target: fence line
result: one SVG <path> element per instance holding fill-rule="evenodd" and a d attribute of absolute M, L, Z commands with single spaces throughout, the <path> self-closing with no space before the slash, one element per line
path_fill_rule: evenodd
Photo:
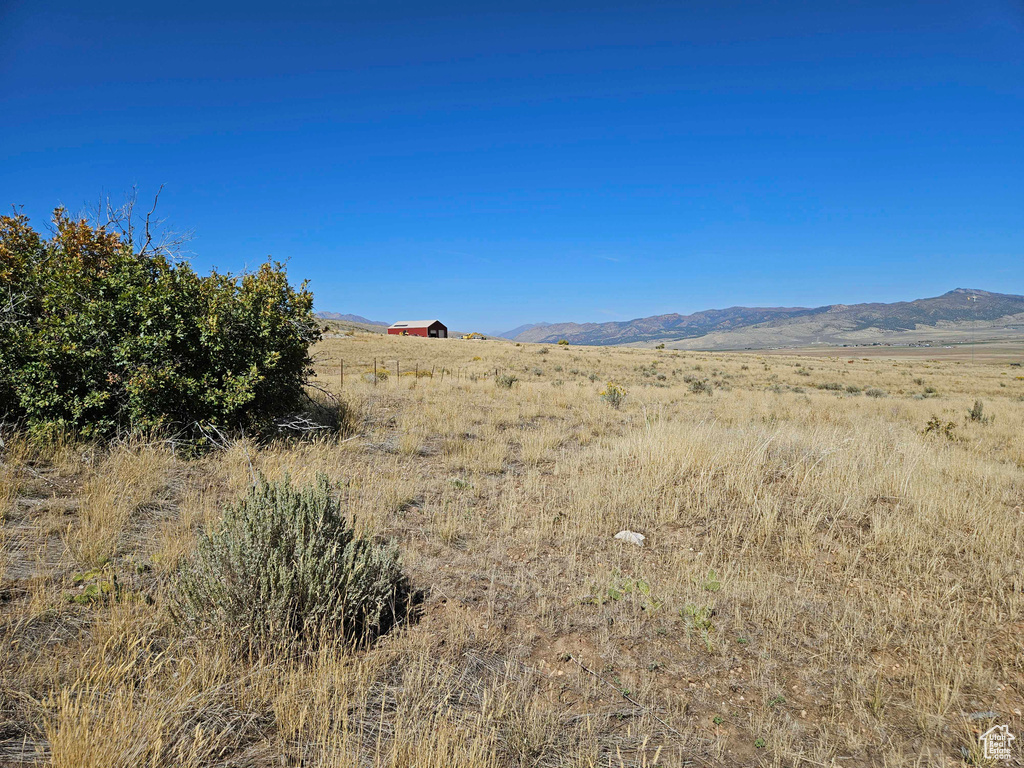
<path fill-rule="evenodd" d="M 412 365 L 412 372 L 415 382 L 424 377 L 428 377 L 433 381 L 443 382 L 445 376 L 458 382 L 469 378 L 471 374 L 467 373 L 462 366 L 449 367 L 432 364 L 428 374 L 425 367 L 421 378 L 419 362 L 415 361 Z M 386 378 L 381 379 L 381 373 L 388 371 L 385 358 L 374 358 L 367 362 L 349 360 L 348 365 L 350 371 L 354 368 L 358 372 L 359 368 L 366 368 L 369 375 L 371 367 L 374 387 L 380 382 L 392 379 L 391 375 L 386 373 Z M 344 389 L 346 361 L 343 357 L 337 360 L 340 387 Z M 391 361 L 395 363 L 395 371 L 394 382 L 400 381 L 401 373 L 401 360 L 396 358 Z M 329 358 L 321 363 L 327 370 L 326 375 L 330 376 L 334 363 L 333 359 Z M 475 375 L 485 380 L 492 375 L 489 370 Z M 503 368 L 494 367 L 493 377 L 496 379 Z M 408 363 L 406 369 L 408 375 L 410 368 Z M 318 363 L 314 359 L 314 367 Z"/>

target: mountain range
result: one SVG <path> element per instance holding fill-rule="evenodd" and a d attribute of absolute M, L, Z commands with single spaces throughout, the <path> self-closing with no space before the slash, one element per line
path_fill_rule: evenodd
<path fill-rule="evenodd" d="M 734 307 L 708 310 L 687 315 L 672 313 L 619 322 L 589 323 L 540 323 L 515 329 L 500 335 L 521 342 L 555 342 L 563 338 L 574 344 L 652 346 L 663 342 L 668 348 L 689 349 L 734 349 L 817 344 L 832 345 L 878 343 L 902 343 L 954 337 L 967 331 L 1001 335 L 1024 335 L 1024 296 L 958 288 L 940 296 L 894 303 L 834 304 L 811 308 L 799 307 Z"/>
<path fill-rule="evenodd" d="M 552 323 L 540 322 L 538 323 L 524 324 L 508 331 L 492 332 L 490 335 L 513 340 L 519 336 L 531 330 L 548 327 L 552 325 Z"/>
<path fill-rule="evenodd" d="M 322 319 L 347 322 L 358 323 L 366 325 L 385 326 L 391 325 L 390 323 L 382 321 L 371 320 L 361 316 L 353 314 L 343 314 L 335 312 L 317 312 L 316 316 Z"/>

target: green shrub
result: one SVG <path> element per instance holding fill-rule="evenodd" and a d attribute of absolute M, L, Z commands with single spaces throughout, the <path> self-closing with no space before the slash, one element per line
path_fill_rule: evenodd
<path fill-rule="evenodd" d="M 627 395 L 627 390 L 622 386 L 613 382 L 607 382 L 605 389 L 598 394 L 602 399 L 614 408 L 619 409 L 625 400 Z"/>
<path fill-rule="evenodd" d="M 563 346 L 569 346 L 569 342 L 568 340 L 563 338 L 558 341 L 558 345 Z"/>
<path fill-rule="evenodd" d="M 411 596 L 410 583 L 401 568 L 396 546 L 358 536 L 334 498 L 327 477 L 320 475 L 315 485 L 297 488 L 287 479 L 279 483 L 259 482 L 239 504 L 227 507 L 219 529 L 203 533 L 192 556 L 179 570 L 172 596 L 172 616 L 187 629 L 212 632 L 216 636 L 229 638 L 250 651 L 299 642 L 314 646 L 325 639 L 363 645 L 388 631 L 406 616 Z"/>
<path fill-rule="evenodd" d="M 267 261 L 257 272 L 237 277 L 215 273 L 200 278 L 187 263 L 177 263 L 159 250 L 139 249 L 118 233 L 77 220 L 58 207 L 53 216 L 53 237 L 43 241 L 22 214 L 0 218 L 0 417 L 22 422 L 37 437 L 72 431 L 88 438 L 164 428 L 197 436 L 205 423 L 230 428 L 264 428 L 275 418 L 296 410 L 303 401 L 303 386 L 310 371 L 309 345 L 321 336 L 312 311 L 313 296 L 305 287 L 291 288 L 283 265 Z"/>
<path fill-rule="evenodd" d="M 690 384 L 690 391 L 695 394 L 702 394 L 713 395 L 713 385 L 706 379 L 699 380 L 695 379 Z"/>
<path fill-rule="evenodd" d="M 863 393 L 869 397 L 876 398 L 883 398 L 887 396 L 887 394 L 885 390 L 878 388 L 869 388 Z"/>
<path fill-rule="evenodd" d="M 705 633 L 713 632 L 714 628 L 712 618 L 716 615 L 716 611 L 712 608 L 708 606 L 702 606 L 694 604 L 686 604 L 680 612 L 688 631 L 696 630 Z"/>
<path fill-rule="evenodd" d="M 636 604 L 644 611 L 654 612 L 661 608 L 663 603 L 652 597 L 650 584 L 644 580 L 625 575 L 616 569 L 611 576 L 610 582 L 605 586 L 599 585 L 593 588 L 593 594 L 587 598 L 585 602 L 591 602 L 597 605 L 602 605 L 612 602 L 618 602 L 627 596 L 632 595 Z"/>
<path fill-rule="evenodd" d="M 980 399 L 976 399 L 972 407 L 968 412 L 968 417 L 971 422 L 986 423 L 986 420 L 984 416 L 984 408 L 983 403 Z"/>
<path fill-rule="evenodd" d="M 926 424 L 923 434 L 937 434 L 942 435 L 950 440 L 957 440 L 956 429 L 956 424 L 951 421 L 943 422 L 938 416 L 933 415 Z"/>
<path fill-rule="evenodd" d="M 722 588 L 722 583 L 717 573 L 711 568 L 703 582 L 703 589 L 710 592 L 717 592 Z"/>
<path fill-rule="evenodd" d="M 509 389 L 518 381 L 517 377 L 511 374 L 499 374 L 495 379 L 495 385 L 500 388 Z"/>

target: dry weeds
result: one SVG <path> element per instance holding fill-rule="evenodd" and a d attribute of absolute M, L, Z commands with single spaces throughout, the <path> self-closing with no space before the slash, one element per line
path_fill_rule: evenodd
<path fill-rule="evenodd" d="M 0 573 L 0 763 L 66 766 L 581 766 L 660 765 L 900 766 L 980 764 L 976 735 L 994 720 L 1024 730 L 1024 377 L 1007 365 L 553 347 L 356 335 L 327 340 L 318 351 L 318 382 L 346 400 L 356 432 L 307 442 L 243 443 L 191 462 L 153 445 L 51 447 L 45 452 L 8 439 L 0 471 L 4 568 Z M 222 504 L 243 492 L 254 472 L 305 480 L 327 472 L 364 529 L 399 541 L 413 583 L 429 591 L 422 618 L 357 655 L 323 647 L 312 656 L 242 663 L 227 649 L 179 635 L 166 616 L 162 589 L 201 526 L 215 524 Z M 379 383 L 347 372 L 372 370 L 374 360 L 394 373 L 434 370 L 434 376 L 395 375 Z M 629 389 L 623 406 L 614 410 L 597 396 L 610 379 Z M 612 539 L 624 527 L 647 535 L 647 547 L 634 548 Z M 966 412 L 978 397 L 994 422 L 972 422 Z M 932 415 L 955 428 L 924 434 Z M 496 373 L 519 378 L 510 388 L 495 385 Z"/>

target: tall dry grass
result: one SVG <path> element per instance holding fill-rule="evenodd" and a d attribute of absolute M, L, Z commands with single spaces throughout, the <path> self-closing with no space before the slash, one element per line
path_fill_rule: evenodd
<path fill-rule="evenodd" d="M 83 485 L 79 494 L 80 509 L 76 520 L 69 528 L 67 537 L 69 549 L 77 560 L 86 567 L 98 565 L 110 560 L 121 548 L 133 520 L 149 505 L 156 503 L 165 489 L 175 458 L 167 447 L 128 444 L 118 446 L 105 456 L 97 470 Z"/>
<path fill-rule="evenodd" d="M 141 445 L 104 450 L 75 446 L 9 461 L 16 481 L 4 530 L 24 541 L 27 531 L 62 531 L 70 557 L 25 564 L 23 547 L 4 546 L 18 573 L 0 610 L 0 706 L 1 762 L 39 758 L 53 765 L 569 766 L 712 765 L 958 765 L 976 758 L 986 711 L 1019 733 L 1024 692 L 1024 382 L 1014 368 L 924 360 L 821 359 L 567 347 L 406 339 L 360 335 L 328 340 L 319 351 L 318 380 L 345 400 L 350 426 L 340 435 L 305 442 L 243 443 L 190 462 Z M 414 584 L 428 592 L 421 620 L 357 655 L 327 646 L 310 655 L 242 662 L 229 649 L 181 634 L 165 615 L 161 592 L 201 527 L 216 524 L 221 506 L 244 492 L 256 473 L 303 482 L 326 472 L 364 532 L 398 540 Z M 109 558 L 99 580 L 118 575 L 118 594 L 84 605 L 66 602 L 84 569 Z M 371 367 L 374 358 L 436 373 L 374 382 L 337 373 Z M 609 379 L 629 390 L 620 410 L 598 397 Z M 626 546 L 612 537 L 624 527 L 647 535 L 645 548 Z M 972 422 L 966 414 L 979 397 L 994 422 Z M 510 389 L 496 384 L 494 371 L 519 379 Z M 932 416 L 954 427 L 925 433 Z"/>

